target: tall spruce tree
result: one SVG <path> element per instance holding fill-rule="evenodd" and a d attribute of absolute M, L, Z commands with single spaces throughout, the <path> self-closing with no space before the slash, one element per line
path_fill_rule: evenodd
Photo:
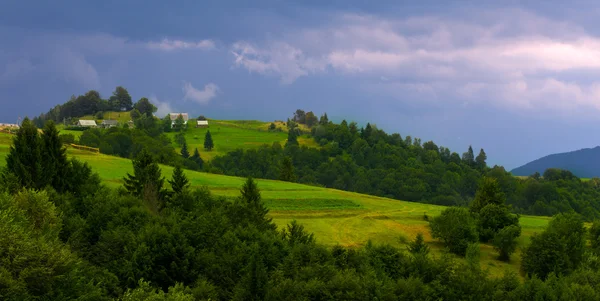
<path fill-rule="evenodd" d="M 45 125 L 41 137 L 41 145 L 42 165 L 46 175 L 45 176 L 54 189 L 60 192 L 66 191 L 69 184 L 67 181 L 70 171 L 70 166 L 67 159 L 66 150 L 59 136 L 59 133 L 53 121 L 49 120 Z"/>
<path fill-rule="evenodd" d="M 21 186 L 26 188 L 41 189 L 46 186 L 49 182 L 44 169 L 41 150 L 42 146 L 38 131 L 34 124 L 26 117 L 22 123 L 14 138 L 8 154 L 6 158 L 6 166 L 9 172 L 15 175 L 18 179 Z"/>
<path fill-rule="evenodd" d="M 186 159 L 190 157 L 190 154 L 188 150 L 187 144 L 185 140 L 183 140 L 183 142 L 181 150 L 181 156 Z"/>
<path fill-rule="evenodd" d="M 209 130 L 208 130 L 205 136 L 204 144 L 204 148 L 209 151 L 213 149 L 214 148 L 214 144 L 212 138 L 212 136 Z"/>
<path fill-rule="evenodd" d="M 269 210 L 265 207 L 259 190 L 255 181 L 251 178 L 247 178 L 240 192 L 241 194 L 237 201 L 247 210 L 247 218 L 249 222 L 257 226 L 258 229 L 265 230 L 269 229 L 273 230 L 276 229 L 276 225 L 272 223 L 272 219 L 267 217 Z"/>
<path fill-rule="evenodd" d="M 147 200 L 151 199 L 156 200 L 161 200 L 164 192 L 163 189 L 164 179 L 161 175 L 161 171 L 159 166 L 153 159 L 150 153 L 148 153 L 144 148 L 132 162 L 134 170 L 134 176 L 128 173 L 124 179 L 124 186 L 129 193 L 138 196 L 143 196 Z"/>
<path fill-rule="evenodd" d="M 204 163 L 203 159 L 201 157 L 199 152 L 197 148 L 196 148 L 193 155 L 190 157 L 192 161 L 193 161 L 201 168 L 203 167 Z"/>
<path fill-rule="evenodd" d="M 180 166 L 176 166 L 173 172 L 172 179 L 167 181 L 170 183 L 170 184 L 174 193 L 180 193 L 189 187 L 189 181 L 185 174 L 184 174 L 183 170 Z"/>

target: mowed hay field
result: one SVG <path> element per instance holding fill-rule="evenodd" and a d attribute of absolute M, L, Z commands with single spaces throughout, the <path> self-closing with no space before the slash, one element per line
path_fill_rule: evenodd
<path fill-rule="evenodd" d="M 420 232 L 424 233 L 426 239 L 435 254 L 439 255 L 443 247 L 441 243 L 432 240 L 424 215 L 431 217 L 438 215 L 445 207 L 425 204 L 407 202 L 336 190 L 278 181 L 258 179 L 257 183 L 261 190 L 263 199 L 270 210 L 270 215 L 280 228 L 295 219 L 305 226 L 308 231 L 314 233 L 319 243 L 329 246 L 339 244 L 345 246 L 362 246 L 370 240 L 376 243 L 387 243 L 404 248 L 407 242 L 413 239 Z M 131 160 L 87 152 L 68 148 L 68 154 L 89 163 L 109 187 L 117 187 L 122 184 L 122 179 L 128 172 L 132 172 Z M 191 171 L 185 171 L 193 187 L 207 186 L 215 195 L 231 198 L 238 196 L 240 187 L 246 179 Z M 496 253 L 490 245 L 481 245 L 481 260 L 483 268 L 488 268 L 493 275 L 500 275 L 507 269 L 518 271 L 520 264 L 520 249 L 509 264 L 495 260 Z M 522 216 L 523 235 L 520 239 L 520 247 L 525 246 L 533 233 L 542 231 L 549 221 L 547 217 Z M 4 158 L 8 151 L 11 136 L 0 133 L 0 167 L 5 165 Z M 161 166 L 164 175 L 167 179 L 171 176 L 173 168 L 169 166 Z"/>

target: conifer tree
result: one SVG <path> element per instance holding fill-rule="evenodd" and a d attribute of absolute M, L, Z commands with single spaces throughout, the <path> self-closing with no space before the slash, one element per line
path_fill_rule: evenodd
<path fill-rule="evenodd" d="M 479 153 L 475 160 L 475 163 L 478 169 L 480 170 L 484 170 L 487 166 L 486 164 L 487 156 L 484 150 L 482 148 Z"/>
<path fill-rule="evenodd" d="M 200 154 L 197 148 L 196 148 L 193 155 L 192 154 L 191 158 L 201 169 L 203 166 L 204 162 L 200 155 Z"/>
<path fill-rule="evenodd" d="M 472 146 L 469 146 L 468 151 L 464 153 L 463 152 L 462 160 L 464 163 L 472 167 L 474 166 L 475 162 L 474 152 L 473 151 Z"/>
<path fill-rule="evenodd" d="M 185 174 L 180 166 L 176 166 L 173 172 L 172 179 L 173 180 L 168 180 L 172 187 L 173 192 L 178 193 L 180 193 L 189 187 L 189 181 Z"/>
<path fill-rule="evenodd" d="M 187 144 L 185 140 L 183 140 L 183 142 L 181 150 L 181 156 L 186 159 L 190 157 L 190 155 L 188 149 Z"/>
<path fill-rule="evenodd" d="M 210 131 L 208 130 L 205 136 L 204 144 L 204 148 L 209 151 L 213 149 L 214 147 L 214 145 Z"/>
<path fill-rule="evenodd" d="M 424 238 L 422 233 L 418 233 L 414 241 L 410 243 L 409 244 L 409 249 L 410 253 L 414 254 L 418 254 L 427 255 L 429 252 L 429 246 L 424 242 Z"/>
<path fill-rule="evenodd" d="M 63 145 L 59 135 L 59 133 L 53 121 L 51 120 L 45 124 L 41 137 L 41 148 L 42 164 L 47 181 L 59 192 L 64 192 L 70 184 L 66 182 L 70 172 L 70 168 L 66 153 L 66 149 Z"/>
<path fill-rule="evenodd" d="M 26 188 L 41 189 L 48 183 L 46 175 L 43 170 L 41 148 L 41 141 L 36 126 L 26 117 L 22 123 L 14 138 L 8 154 L 6 158 L 6 166 L 9 172 L 15 175 L 19 180 L 20 185 Z"/>
<path fill-rule="evenodd" d="M 294 169 L 292 161 L 290 157 L 287 156 L 283 158 L 280 169 L 280 180 L 285 181 L 291 182 L 295 181 Z"/>
<path fill-rule="evenodd" d="M 274 230 L 276 227 L 276 225 L 272 223 L 272 219 L 267 217 L 269 211 L 264 205 L 262 201 L 261 195 L 259 190 L 255 182 L 252 178 L 248 178 L 240 191 L 241 195 L 238 200 L 242 204 L 240 205 L 247 209 L 248 216 L 247 217 L 251 223 L 257 226 L 257 228 L 265 230 L 268 229 Z"/>
<path fill-rule="evenodd" d="M 128 192 L 134 195 L 139 196 L 145 195 L 150 189 L 152 195 L 147 197 L 156 197 L 159 199 L 162 197 L 164 180 L 161 176 L 161 172 L 159 167 L 150 154 L 144 149 L 138 155 L 132 162 L 134 170 L 134 175 L 127 173 L 127 175 L 124 179 L 124 186 Z"/>

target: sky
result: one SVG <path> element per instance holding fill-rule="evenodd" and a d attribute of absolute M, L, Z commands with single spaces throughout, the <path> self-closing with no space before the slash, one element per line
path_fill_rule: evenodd
<path fill-rule="evenodd" d="M 451 0 L 398 1 L 318 0 L 296 1 L 270 0 L 240 1 L 78 1 L 73 0 L 53 1 L 1 0 L 0 22 L 0 122 L 16 122 L 18 117 L 38 115 L 76 95 L 95 89 L 106 99 L 119 84 L 127 89 L 135 100 L 146 96 L 157 106 L 159 115 L 174 111 L 220 119 L 284 120 L 297 109 L 327 114 L 334 121 L 349 120 L 364 125 L 369 122 L 388 132 L 422 138 L 462 154 L 471 144 L 475 150 L 484 149 L 490 165 L 499 164 L 511 169 L 548 154 L 599 146 L 600 106 L 600 5 L 597 1 L 466 1 Z"/>

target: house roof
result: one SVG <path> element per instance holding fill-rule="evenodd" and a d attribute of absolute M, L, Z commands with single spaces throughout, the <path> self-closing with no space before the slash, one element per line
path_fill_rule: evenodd
<path fill-rule="evenodd" d="M 208 125 L 208 121 L 206 120 L 197 120 L 197 125 Z"/>
<path fill-rule="evenodd" d="M 86 126 L 96 126 L 96 124 L 95 120 L 79 120 L 79 125 Z"/>
<path fill-rule="evenodd" d="M 188 113 L 170 113 L 169 116 L 170 114 L 170 119 L 173 121 L 175 121 L 178 117 L 180 115 L 182 116 L 184 121 L 188 121 Z"/>
<path fill-rule="evenodd" d="M 102 123 L 104 125 L 117 125 L 118 123 L 118 121 L 116 120 L 103 120 Z"/>

